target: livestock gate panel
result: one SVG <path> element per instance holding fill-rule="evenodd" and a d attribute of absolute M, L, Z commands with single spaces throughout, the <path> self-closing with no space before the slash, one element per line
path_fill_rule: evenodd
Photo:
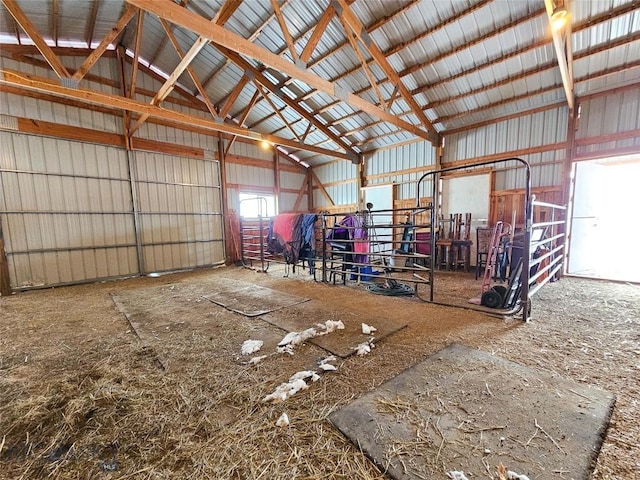
<path fill-rule="evenodd" d="M 143 273 L 184 269 L 222 264 L 225 259 L 219 163 L 213 160 L 178 157 L 148 152 L 132 152 L 133 171 L 137 200 L 137 211 L 140 233 L 139 240 L 142 252 Z"/>
<path fill-rule="evenodd" d="M 126 155 L 123 150 L 117 148 L 15 133 L 1 132 L 0 137 L 1 152 L 0 163 L 0 219 L 2 223 L 11 288 L 18 289 L 58 285 L 133 275 L 138 273 L 134 224 Z"/>

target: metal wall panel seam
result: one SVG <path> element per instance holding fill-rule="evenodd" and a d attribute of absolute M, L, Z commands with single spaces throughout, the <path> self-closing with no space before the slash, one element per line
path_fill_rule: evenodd
<path fill-rule="evenodd" d="M 131 204 L 134 223 L 134 232 L 136 243 L 138 273 L 142 276 L 145 272 L 144 253 L 142 249 L 142 245 L 140 224 L 139 203 L 137 185 L 135 181 L 136 175 L 136 156 L 129 149 L 125 153 L 129 176 L 129 183 L 130 187 L 129 192 L 131 196 Z"/>

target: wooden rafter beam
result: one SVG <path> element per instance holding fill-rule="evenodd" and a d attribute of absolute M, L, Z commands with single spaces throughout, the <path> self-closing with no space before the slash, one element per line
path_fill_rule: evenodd
<path fill-rule="evenodd" d="M 357 152 L 353 151 L 350 146 L 340 137 L 327 128 L 320 125 L 318 121 L 297 102 L 290 98 L 279 86 L 275 85 L 266 78 L 258 68 L 254 66 L 237 53 L 221 46 L 216 47 L 228 58 L 253 76 L 254 82 L 259 83 L 277 96 L 288 106 L 293 109 L 304 118 L 316 125 L 318 129 L 353 157 L 357 157 Z"/>
<path fill-rule="evenodd" d="M 348 41 L 361 64 L 363 70 L 371 86 L 374 90 L 381 106 L 386 111 L 388 111 L 387 105 L 379 88 L 378 87 L 378 82 L 370 69 L 367 61 L 361 51 L 357 43 L 357 38 L 355 38 L 349 26 L 343 17 L 339 16 L 339 20 L 343 27 Z"/>
<path fill-rule="evenodd" d="M 138 67 L 139 65 L 139 58 L 143 33 L 144 19 L 145 12 L 140 10 L 139 10 L 136 28 L 136 34 L 135 41 L 134 54 L 132 63 L 131 82 L 130 92 L 127 96 L 131 98 L 134 98 L 136 88 Z"/>
<path fill-rule="evenodd" d="M 426 139 L 435 144 L 438 143 L 438 135 L 432 131 L 426 131 L 385 111 L 365 100 L 341 89 L 333 83 L 321 78 L 312 72 L 298 68 L 290 62 L 267 50 L 250 42 L 238 35 L 210 22 L 203 18 L 177 5 L 169 0 L 126 0 L 131 4 L 182 26 L 208 39 L 216 44 L 259 61 L 326 94 L 342 99 L 346 103 L 371 115 L 378 117 L 415 135 Z"/>
<path fill-rule="evenodd" d="M 187 67 L 187 71 L 195 85 L 197 90 L 210 113 L 215 117 L 217 117 L 218 113 L 216 109 L 198 78 L 193 68 L 189 64 Z M 185 55 L 175 36 L 172 31 L 169 24 L 164 19 L 160 19 L 162 25 L 176 52 L 181 59 L 183 59 Z"/>
<path fill-rule="evenodd" d="M 249 81 L 249 77 L 245 74 L 241 78 L 232 91 L 227 97 L 224 102 L 224 103 L 220 108 L 219 116 L 224 119 L 227 115 L 235 102 L 246 85 Z"/>
<path fill-rule="evenodd" d="M 306 64 L 309 60 L 335 13 L 333 6 L 329 5 L 318 22 L 312 34 L 304 48 L 299 58 Z"/>
<path fill-rule="evenodd" d="M 289 130 L 299 142 L 302 142 L 300 138 L 289 122 L 284 116 L 283 114 L 268 96 L 268 93 L 264 92 L 263 88 L 260 83 L 255 82 L 255 86 L 261 94 L 263 98 L 267 101 L 274 111 L 286 126 Z"/>
<path fill-rule="evenodd" d="M 563 87 L 570 110 L 573 110 L 575 102 L 574 85 L 573 79 L 572 62 L 571 27 L 569 22 L 565 27 L 559 30 L 551 29 L 553 43 L 562 80 Z M 551 26 L 551 19 L 554 8 L 554 4 L 553 0 L 544 0 L 546 10 Z"/>
<path fill-rule="evenodd" d="M 289 139 L 251 131 L 242 127 L 200 117 L 159 107 L 154 105 L 117 95 L 97 91 L 78 88 L 70 88 L 62 86 L 57 82 L 52 80 L 5 69 L 0 69 L 0 85 L 5 85 L 19 87 L 26 90 L 47 93 L 55 96 L 118 110 L 126 110 L 137 114 L 150 116 L 192 127 L 196 127 L 215 132 L 221 132 L 236 135 L 258 141 L 267 141 L 271 143 L 327 155 L 331 157 L 351 160 L 348 155 L 335 151 L 303 144 Z"/>
<path fill-rule="evenodd" d="M 294 62 L 298 59 L 298 55 L 296 51 L 294 42 L 281 10 L 278 0 L 271 0 L 271 4 L 274 11 L 274 13 L 279 24 L 285 40 L 287 46 Z"/>
<path fill-rule="evenodd" d="M 51 23 L 51 28 L 52 38 L 55 46 L 58 46 L 58 30 L 59 8 L 59 0 L 52 0 Z"/>
<path fill-rule="evenodd" d="M 371 33 L 390 21 L 397 16 L 407 11 L 421 0 L 410 0 L 388 15 L 377 20 L 371 24 L 366 29 L 367 33 Z M 346 41 L 339 44 L 333 49 L 329 51 L 310 62 L 308 62 L 308 67 L 314 66 L 349 45 Z M 347 4 L 351 5 L 355 0 L 348 0 Z M 333 6 L 330 3 L 327 10 Z M 335 10 L 331 10 L 335 13 Z"/>
<path fill-rule="evenodd" d="M 15 0 L 1 0 L 9 12 L 25 33 L 29 36 L 43 56 L 57 75 L 61 78 L 69 78 L 69 74 L 66 68 L 52 50 L 24 13 Z"/>
<path fill-rule="evenodd" d="M 334 206 L 335 204 L 331 197 L 320 180 L 319 179 L 314 171 L 310 167 L 309 171 L 313 180 L 315 180 L 317 186 L 327 201 L 329 202 L 330 206 Z"/>
<path fill-rule="evenodd" d="M 178 65 L 160 88 L 157 94 L 154 98 L 151 103 L 157 105 L 165 99 L 170 94 L 179 78 L 202 49 L 209 43 L 209 39 L 204 36 L 200 35 L 194 43 L 187 53 L 183 55 Z M 224 23 L 240 5 L 242 1 L 234 0 L 227 0 L 218 13 L 213 19 L 206 23 L 221 28 L 220 25 Z M 132 134 L 149 118 L 142 115 L 131 129 Z M 180 11 L 186 12 L 186 9 L 171 2 L 172 5 Z M 171 15 L 167 17 L 160 15 L 157 16 L 166 20 L 172 21 Z M 189 13 L 197 18 L 204 19 L 196 14 Z M 136 2 L 127 2 L 134 5 Z M 224 15 L 221 13 L 224 9 Z M 202 87 L 204 92 L 204 85 Z"/>
<path fill-rule="evenodd" d="M 93 41 L 93 37 L 97 18 L 97 15 L 100 3 L 100 0 L 93 0 L 92 3 L 91 10 L 87 24 L 85 34 L 85 41 L 89 49 Z"/>
<path fill-rule="evenodd" d="M 111 43 L 115 41 L 122 32 L 126 26 L 136 13 L 137 9 L 127 5 L 122 16 L 116 24 L 104 38 L 99 45 L 89 56 L 83 63 L 81 67 L 74 73 L 73 78 L 79 82 L 93 66 L 107 49 Z M 142 16 L 144 12 L 140 11 L 140 16 Z"/>
<path fill-rule="evenodd" d="M 333 6 L 341 20 L 344 24 L 348 25 L 389 79 L 393 83 L 398 86 L 400 94 L 404 100 L 410 107 L 412 111 L 418 118 L 425 129 L 435 131 L 433 126 L 408 90 L 401 81 L 400 77 L 393 67 L 389 64 L 388 60 L 369 35 L 363 25 L 353 12 L 345 0 L 332 0 Z"/>
<path fill-rule="evenodd" d="M 251 110 L 255 104 L 261 93 L 257 90 L 256 91 L 249 102 L 246 106 L 238 122 L 238 126 L 242 127 L 248 116 Z M 236 140 L 237 136 L 233 136 L 225 150 L 225 157 L 230 151 L 233 145 Z"/>

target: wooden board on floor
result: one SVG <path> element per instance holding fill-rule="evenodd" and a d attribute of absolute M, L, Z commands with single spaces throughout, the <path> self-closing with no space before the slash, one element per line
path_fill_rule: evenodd
<path fill-rule="evenodd" d="M 586 480 L 590 477 L 593 461 L 597 457 L 610 417 L 615 399 L 614 395 L 591 386 L 577 383 L 546 371 L 538 371 L 462 345 L 453 344 L 404 372 L 331 415 L 330 419 L 338 429 L 392 478 L 399 480 L 432 479 L 448 479 L 447 472 L 462 470 L 468 479 L 485 478 L 491 474 L 497 479 L 496 468 L 501 463 L 511 471 L 531 478 L 568 478 Z"/>
<path fill-rule="evenodd" d="M 313 338 L 311 342 L 339 357 L 345 358 L 355 353 L 355 347 L 373 337 L 374 344 L 407 326 L 405 322 L 394 319 L 393 315 L 385 316 L 374 314 L 366 314 L 350 311 L 344 308 L 334 307 L 327 307 L 325 303 L 318 300 L 311 301 L 261 316 L 262 320 L 290 332 L 299 332 L 329 320 L 341 320 L 345 326 L 345 330 L 337 330 L 329 334 Z M 374 327 L 378 330 L 369 336 L 362 333 L 362 322 Z"/>
<path fill-rule="evenodd" d="M 208 287 L 209 292 L 203 296 L 208 300 L 230 310 L 248 317 L 252 317 L 261 315 L 305 302 L 310 299 L 273 290 L 268 288 L 253 284 L 236 280 L 223 278 L 221 281 Z"/>

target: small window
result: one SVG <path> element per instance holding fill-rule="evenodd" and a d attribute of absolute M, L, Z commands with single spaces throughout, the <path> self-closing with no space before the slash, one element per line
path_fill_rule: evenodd
<path fill-rule="evenodd" d="M 240 193 L 239 197 L 240 201 L 240 215 L 243 217 L 252 218 L 256 218 L 259 216 L 268 217 L 277 215 L 275 197 L 276 196 L 270 195 L 247 193 Z"/>

